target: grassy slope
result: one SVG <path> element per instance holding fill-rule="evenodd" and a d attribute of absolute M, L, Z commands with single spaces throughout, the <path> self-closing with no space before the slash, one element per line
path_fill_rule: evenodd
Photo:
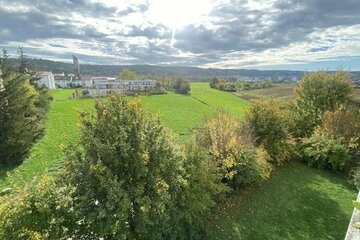
<path fill-rule="evenodd" d="M 287 166 L 277 168 L 272 177 L 257 188 L 252 188 L 238 193 L 228 199 L 228 201 L 221 206 L 214 224 L 211 235 L 213 239 L 297 239 L 343 239 L 349 222 L 352 211 L 352 205 L 351 200 L 356 199 L 356 195 L 355 191 L 341 176 L 328 172 L 307 167 L 303 164 L 298 162 L 291 162 Z"/>
<path fill-rule="evenodd" d="M 76 143 L 79 136 L 77 129 L 77 110 L 93 110 L 94 99 L 68 99 L 74 90 L 54 90 L 52 92 L 54 99 L 48 117 L 46 124 L 46 133 L 43 139 L 36 144 L 32 150 L 31 157 L 15 169 L 0 169 L 0 189 L 8 185 L 9 181 L 16 180 L 16 182 L 27 181 L 33 176 L 42 172 L 46 169 L 52 170 L 61 164 L 61 160 L 63 155 L 60 145 L 70 143 Z M 236 115 L 240 116 L 247 107 L 249 103 L 228 93 L 210 89 L 207 84 L 201 83 L 194 83 L 191 85 L 192 93 L 189 97 L 171 93 L 167 95 L 149 96 L 142 97 L 146 109 L 155 114 L 159 114 L 164 124 L 180 135 L 182 139 L 190 135 L 194 127 L 201 123 L 205 117 L 210 115 L 217 109 L 222 108 Z M 11 177 L 6 177 L 7 170 L 11 173 Z"/>

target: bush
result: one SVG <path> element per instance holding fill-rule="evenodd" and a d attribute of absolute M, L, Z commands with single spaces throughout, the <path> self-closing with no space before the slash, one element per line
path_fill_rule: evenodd
<path fill-rule="evenodd" d="M 360 167 L 356 167 L 358 168 L 354 168 L 350 173 L 351 174 L 351 178 L 352 178 L 350 182 L 356 186 L 358 190 L 359 189 L 360 191 Z"/>
<path fill-rule="evenodd" d="M 264 149 L 260 148 L 242 148 L 237 155 L 236 160 L 234 167 L 236 173 L 233 178 L 231 182 L 232 187 L 235 189 L 248 185 L 252 183 L 257 183 L 265 179 L 269 178 L 272 170 L 271 165 L 267 162 L 270 160 L 270 156 L 268 154 Z"/>
<path fill-rule="evenodd" d="M 206 121 L 202 127 L 198 129 L 195 135 L 197 144 L 207 151 L 213 160 L 214 164 L 218 167 L 223 182 L 228 184 L 234 188 L 254 182 L 268 177 L 270 173 L 271 169 L 265 154 L 254 146 L 254 142 L 251 133 L 240 128 L 239 122 L 224 112 L 218 112 L 213 118 Z"/>
<path fill-rule="evenodd" d="M 360 112 L 358 109 L 354 109 L 342 107 L 337 110 L 333 112 L 329 112 L 325 113 L 323 121 L 321 125 L 316 128 L 316 133 L 329 136 L 332 136 L 342 140 L 342 141 L 354 155 L 360 155 Z"/>
<path fill-rule="evenodd" d="M 350 163 L 351 157 L 348 152 L 348 149 L 342 144 L 340 139 L 335 139 L 335 138 L 322 135 L 314 135 L 308 139 L 304 139 L 300 147 L 300 152 L 303 160 L 307 162 L 309 166 L 314 167 L 321 169 L 342 170 L 346 165 Z"/>
<path fill-rule="evenodd" d="M 74 223 L 75 214 L 71 208 L 73 200 L 70 196 L 73 189 L 66 187 L 58 188 L 54 178 L 48 175 L 44 175 L 37 179 L 33 180 L 24 187 L 18 188 L 15 185 L 14 193 L 0 197 L 1 204 L 0 207 L 0 215 L 2 220 L 0 222 L 0 239 L 65 239 L 65 236 L 71 236 L 66 233 L 72 228 L 76 226 Z"/>
<path fill-rule="evenodd" d="M 280 164 L 292 158 L 295 150 L 294 144 L 292 144 L 290 140 L 290 136 L 288 132 L 288 125 L 287 113 L 283 110 L 281 105 L 272 101 L 266 102 L 260 101 L 252 104 L 245 114 L 244 119 L 244 124 L 248 126 L 252 130 L 255 141 L 257 146 L 263 146 L 267 150 L 270 155 L 273 162 Z"/>

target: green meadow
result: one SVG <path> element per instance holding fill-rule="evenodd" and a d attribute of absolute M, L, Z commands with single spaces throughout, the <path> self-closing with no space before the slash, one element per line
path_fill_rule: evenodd
<path fill-rule="evenodd" d="M 211 239 L 343 239 L 352 211 L 351 200 L 355 199 L 356 195 L 355 189 L 351 187 L 344 176 L 320 170 L 309 168 L 300 162 L 291 162 L 283 166 L 277 167 L 269 180 L 260 185 L 251 187 L 231 195 L 217 210 L 211 226 Z M 55 90 L 51 92 L 54 98 L 48 116 L 45 136 L 33 148 L 30 156 L 23 164 L 12 169 L 0 169 L 0 189 L 10 186 L 11 181 L 21 184 L 46 171 L 53 172 L 64 163 L 63 146 L 70 144 L 77 144 L 79 137 L 79 132 L 77 126 L 78 121 L 77 112 L 82 110 L 93 111 L 94 99 L 70 99 L 73 90 Z M 146 110 L 153 115 L 159 116 L 163 124 L 179 135 L 179 141 L 185 141 L 192 133 L 196 127 L 218 110 L 222 109 L 240 118 L 250 103 L 242 98 L 233 94 L 209 88 L 208 83 L 191 83 L 191 95 L 178 95 L 170 92 L 166 95 L 143 96 L 141 99 Z"/>
<path fill-rule="evenodd" d="M 67 89 L 65 90 L 53 90 L 51 93 L 54 99 L 47 118 L 45 136 L 33 148 L 30 157 L 21 165 L 13 169 L 1 169 L 0 174 L 0 188 L 8 186 L 11 181 L 18 183 L 25 182 L 29 180 L 33 177 L 45 171 L 52 171 L 62 164 L 64 155 L 62 148 L 68 144 L 76 144 L 79 138 L 79 134 L 77 126 L 78 120 L 78 111 L 93 111 L 94 107 L 94 99 L 72 99 L 71 97 L 74 90 Z M 207 83 L 194 83 L 190 86 L 192 90 L 191 95 L 182 95 L 169 92 L 165 95 L 142 96 L 141 99 L 146 110 L 153 115 L 159 116 L 164 125 L 172 129 L 175 133 L 179 135 L 180 141 L 191 135 L 193 129 L 200 124 L 205 118 L 210 116 L 217 110 L 222 109 L 240 117 L 249 105 L 247 101 L 227 93 L 211 89 Z"/>

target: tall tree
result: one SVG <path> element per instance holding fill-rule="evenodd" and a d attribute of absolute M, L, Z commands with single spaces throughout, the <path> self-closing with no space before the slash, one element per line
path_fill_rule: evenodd
<path fill-rule="evenodd" d="M 296 89 L 297 98 L 296 99 L 296 105 L 294 113 L 296 121 L 296 128 L 294 131 L 296 135 L 300 137 L 305 136 L 310 136 L 317 125 L 321 123 L 324 113 L 328 111 L 332 112 L 339 108 L 342 104 L 346 104 L 351 98 L 353 90 L 353 85 L 349 74 L 341 71 L 334 73 L 320 71 L 313 73 L 307 73 L 300 81 Z"/>
<path fill-rule="evenodd" d="M 30 79 L 29 75 L 19 73 L 8 67 L 8 57 L 5 51 L 1 58 L 1 72 L 0 79 L 2 79 L 2 88 L 0 92 L 0 164 L 17 164 L 22 162 L 29 153 L 31 147 L 44 133 L 42 113 L 37 106 L 39 99 L 39 95 L 35 88 L 30 83 Z"/>
<path fill-rule="evenodd" d="M 166 129 L 156 119 L 146 116 L 139 102 L 129 102 L 122 96 L 113 95 L 107 100 L 97 102 L 95 115 L 87 113 L 82 113 L 82 132 L 81 149 L 70 150 L 68 155 L 71 163 L 69 180 L 77 187 L 73 197 L 78 201 L 74 208 L 82 222 L 75 236 L 88 238 L 99 237 L 117 239 L 190 239 L 201 231 L 199 219 L 203 218 L 212 202 L 211 191 L 206 187 L 211 185 L 211 173 L 207 168 L 199 169 L 203 164 L 198 162 L 199 158 L 190 153 L 191 159 L 187 165 L 185 155 L 178 146 L 174 145 L 173 139 Z M 203 185 L 199 186 L 200 181 Z"/>

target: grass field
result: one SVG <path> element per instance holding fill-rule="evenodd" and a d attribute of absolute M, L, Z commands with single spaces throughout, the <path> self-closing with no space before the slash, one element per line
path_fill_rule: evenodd
<path fill-rule="evenodd" d="M 211 233 L 212 239 L 262 239 L 260 240 L 271 239 L 301 240 L 310 239 L 344 239 L 346 231 L 352 212 L 352 204 L 351 200 L 356 199 L 355 189 L 350 186 L 343 177 L 330 172 L 309 168 L 304 164 L 297 162 L 292 162 L 287 165 L 282 167 L 278 167 L 270 179 L 257 188 L 252 187 L 249 189 L 237 193 L 228 199 L 219 209 L 216 220 L 214 221 Z"/>
<path fill-rule="evenodd" d="M 0 169 L 0 189 L 9 185 L 9 181 L 16 181 L 17 183 L 26 182 L 34 176 L 46 170 L 52 171 L 62 164 L 63 153 L 61 149 L 61 145 L 72 144 L 76 144 L 79 137 L 77 127 L 77 110 L 93 110 L 94 99 L 71 99 L 69 98 L 74 90 L 54 90 L 52 93 L 54 100 L 51 107 L 46 124 L 46 133 L 43 139 L 38 142 L 32 150 L 31 155 L 23 164 L 14 169 Z M 165 125 L 181 136 L 180 137 L 181 141 L 191 134 L 192 130 L 203 121 L 205 117 L 209 116 L 214 113 L 217 109 L 223 109 L 235 115 L 240 117 L 249 104 L 248 102 L 242 99 L 225 92 L 221 92 L 210 88 L 208 84 L 204 83 L 193 83 L 191 86 L 192 91 L 191 95 L 187 96 L 171 93 L 165 95 L 143 96 L 142 100 L 146 109 L 153 114 L 158 114 Z M 10 176 L 8 178 L 6 172 L 10 172 Z"/>

